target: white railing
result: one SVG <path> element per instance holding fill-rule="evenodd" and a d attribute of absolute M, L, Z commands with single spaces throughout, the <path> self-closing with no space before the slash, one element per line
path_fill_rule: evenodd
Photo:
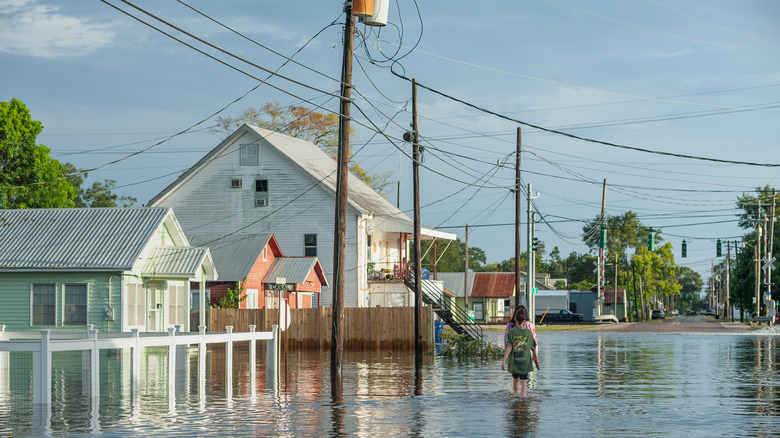
<path fill-rule="evenodd" d="M 249 364 L 256 364 L 256 341 L 267 340 L 266 361 L 269 378 L 277 383 L 279 370 L 279 333 L 277 325 L 273 325 L 271 332 L 255 332 L 255 325 L 249 325 L 250 332 L 232 333 L 232 326 L 226 326 L 226 333 L 205 333 L 205 326 L 199 326 L 198 334 L 182 334 L 179 326 L 168 328 L 168 334 L 142 333 L 135 329 L 130 333 L 112 333 L 99 336 L 97 329 L 88 328 L 85 340 L 83 332 L 65 335 L 57 333 L 57 338 L 77 336 L 81 339 L 53 339 L 50 330 L 42 330 L 38 333 L 5 333 L 5 326 L 0 324 L 0 392 L 9 387 L 7 371 L 10 365 L 8 358 L 8 352 L 31 352 L 33 368 L 33 403 L 47 405 L 51 403 L 52 371 L 52 352 L 77 351 L 88 352 L 90 357 L 88 371 L 89 395 L 94 399 L 99 398 L 100 364 L 98 351 L 112 349 L 131 349 L 131 394 L 136 399 L 140 385 L 140 359 L 145 347 L 168 347 L 168 391 L 171 398 L 175 392 L 176 372 L 184 369 L 185 353 L 186 346 L 198 344 L 198 389 L 200 397 L 205 398 L 206 344 L 225 343 L 226 391 L 231 391 L 232 385 L 233 342 L 249 341 Z M 249 367 L 251 382 L 256 380 L 256 366 Z"/>

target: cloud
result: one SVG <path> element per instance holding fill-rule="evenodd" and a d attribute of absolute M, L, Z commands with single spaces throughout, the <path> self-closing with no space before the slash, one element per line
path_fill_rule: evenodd
<path fill-rule="evenodd" d="M 106 24 L 93 23 L 89 20 L 59 13 L 59 7 L 38 4 L 35 0 L 0 0 L 0 51 L 9 53 L 49 58 L 81 56 L 110 43 L 115 35 Z"/>

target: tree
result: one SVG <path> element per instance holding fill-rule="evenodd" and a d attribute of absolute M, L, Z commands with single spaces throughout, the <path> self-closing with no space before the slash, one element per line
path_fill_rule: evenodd
<path fill-rule="evenodd" d="M 222 134 L 225 138 L 245 123 L 284 134 L 307 141 L 319 146 L 332 158 L 337 159 L 339 139 L 339 121 L 337 115 L 320 113 L 306 107 L 293 105 L 283 108 L 279 102 L 275 101 L 266 103 L 259 111 L 251 107 L 246 109 L 243 113 L 233 117 L 218 117 L 216 126 L 209 129 L 212 134 Z M 351 161 L 349 167 L 351 172 L 370 186 L 380 195 L 388 185 L 392 172 L 381 174 L 371 174 L 365 171 L 358 163 Z"/>
<path fill-rule="evenodd" d="M 771 207 L 773 202 L 772 195 L 773 189 L 767 186 L 756 188 L 756 196 L 744 194 L 737 199 L 736 207 L 742 210 L 739 217 L 739 226 L 752 232 L 743 237 L 743 249 L 739 251 L 732 281 L 732 289 L 730 293 L 730 301 L 739 309 L 744 317 L 744 311 L 755 315 L 757 310 L 766 307 L 762 298 L 760 304 L 761 308 L 757 309 L 753 301 L 755 297 L 756 277 L 754 266 L 754 254 L 757 237 L 756 222 L 759 218 L 769 217 L 771 213 Z M 772 256 L 780 260 L 780 229 L 776 221 L 772 238 Z M 780 194 L 775 194 L 776 209 L 780 207 Z M 779 214 L 776 210 L 775 215 Z"/>
<path fill-rule="evenodd" d="M 0 102 L 0 208 L 52 208 L 73 207 L 78 194 L 77 190 L 66 177 L 67 171 L 66 166 L 54 159 L 49 157 L 50 149 L 44 145 L 36 143 L 36 139 L 43 129 L 43 125 L 38 121 L 32 120 L 30 112 L 20 100 L 15 98 L 8 102 Z"/>
<path fill-rule="evenodd" d="M 642 283 L 641 294 L 637 294 L 639 300 L 649 305 L 651 296 L 656 301 L 661 299 L 668 308 L 671 301 L 671 297 L 679 294 L 682 287 L 678 281 L 676 274 L 679 268 L 675 263 L 671 244 L 667 243 L 651 252 L 646 247 L 640 247 L 632 257 L 635 264 L 637 276 L 641 278 Z"/>
<path fill-rule="evenodd" d="M 87 207 L 119 207 L 121 202 L 121 207 L 130 207 L 137 203 L 137 198 L 128 196 L 119 196 L 111 191 L 116 186 L 116 181 L 112 179 L 106 179 L 102 182 L 94 182 L 91 187 L 85 189 L 82 187 L 84 180 L 88 175 L 88 172 L 84 170 L 77 170 L 73 164 L 69 163 L 65 163 L 68 176 L 67 178 L 78 191 L 78 197 L 74 200 L 75 206 L 80 208 Z"/>
<path fill-rule="evenodd" d="M 236 289 L 228 288 L 227 287 L 226 294 L 218 299 L 213 297 L 212 302 L 212 307 L 227 308 L 231 308 L 236 309 L 239 307 L 239 303 L 245 300 L 247 296 L 244 292 L 244 286 L 245 278 Z"/>
<path fill-rule="evenodd" d="M 619 263 L 625 266 L 627 262 L 627 249 L 637 250 L 642 247 L 647 247 L 650 228 L 643 225 L 638 219 L 635 213 L 629 211 L 619 216 L 609 216 L 605 219 L 606 235 L 606 249 L 609 260 L 613 260 L 617 252 Z M 594 252 L 598 251 L 600 239 L 600 228 L 601 220 L 598 216 L 583 227 L 584 243 Z M 654 241 L 658 244 L 664 240 L 657 233 Z"/>

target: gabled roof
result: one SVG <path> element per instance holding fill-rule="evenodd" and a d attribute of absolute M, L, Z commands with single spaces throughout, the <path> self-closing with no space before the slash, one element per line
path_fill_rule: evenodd
<path fill-rule="evenodd" d="M 318 182 L 322 188 L 335 197 L 337 177 L 337 161 L 328 156 L 323 150 L 313 143 L 250 125 L 244 124 L 234 132 L 150 201 L 148 205 L 155 205 L 213 160 L 243 135 L 249 134 L 254 136 L 276 150 L 291 163 L 298 168 L 314 182 Z M 412 232 L 412 219 L 365 183 L 350 172 L 348 176 L 348 204 L 361 215 L 372 215 L 383 220 L 376 222 L 383 230 L 394 231 Z M 454 240 L 456 235 L 447 232 L 421 227 L 424 237 Z"/>
<path fill-rule="evenodd" d="M 329 285 L 322 269 L 321 265 L 316 257 L 282 257 L 276 259 L 264 278 L 263 283 L 274 283 L 277 278 L 285 278 L 287 284 L 297 284 L 304 283 L 310 272 L 314 269 L 319 278 L 321 284 L 326 287 Z"/>
<path fill-rule="evenodd" d="M 0 210 L 0 270 L 130 270 L 158 228 L 166 221 L 172 226 L 178 226 L 171 208 L 134 208 L 80 208 L 58 209 L 16 209 Z M 189 245 L 179 228 L 177 233 L 173 233 L 176 245 Z"/>
<path fill-rule="evenodd" d="M 496 298 L 505 298 L 513 296 L 515 291 L 515 273 L 498 273 L 492 272 L 490 273 L 476 273 L 472 290 L 471 296 L 475 297 Z"/>
<path fill-rule="evenodd" d="M 282 257 L 283 255 L 275 238 L 272 234 L 188 234 L 191 245 L 209 248 L 221 281 L 242 281 L 248 275 L 260 256 L 263 249 L 267 244 L 275 257 Z"/>
<path fill-rule="evenodd" d="M 217 278 L 216 272 L 214 268 L 208 248 L 178 247 L 156 247 L 151 255 L 147 260 L 142 272 L 143 276 L 160 277 L 178 277 L 189 278 L 196 277 L 202 267 L 207 270 L 208 276 L 213 279 Z"/>
<path fill-rule="evenodd" d="M 250 125 L 244 124 L 150 201 L 149 205 L 153 205 L 203 167 L 244 134 L 249 133 L 260 139 L 264 140 L 269 146 L 275 149 L 315 181 L 319 181 L 322 187 L 335 195 L 336 191 L 337 162 L 329 156 L 321 149 L 313 143 Z M 372 189 L 365 183 L 350 173 L 348 182 L 349 188 L 349 204 L 363 214 L 372 214 L 386 217 L 403 222 L 409 222 L 413 221 L 408 216 Z"/>

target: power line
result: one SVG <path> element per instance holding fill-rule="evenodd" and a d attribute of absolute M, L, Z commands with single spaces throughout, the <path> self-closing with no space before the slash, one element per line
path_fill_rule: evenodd
<path fill-rule="evenodd" d="M 434 93 L 472 108 L 490 115 L 522 125 L 527 126 L 551 133 L 564 136 L 578 140 L 599 144 L 612 147 L 654 154 L 682 158 L 733 164 L 766 167 L 780 167 L 780 164 L 761 163 L 742 161 L 728 160 L 691 155 L 674 153 L 618 144 L 600 140 L 583 137 L 560 131 L 521 121 L 481 107 L 432 88 L 417 82 L 417 85 Z M 410 82 L 412 80 L 397 73 L 393 73 L 398 77 Z"/>

